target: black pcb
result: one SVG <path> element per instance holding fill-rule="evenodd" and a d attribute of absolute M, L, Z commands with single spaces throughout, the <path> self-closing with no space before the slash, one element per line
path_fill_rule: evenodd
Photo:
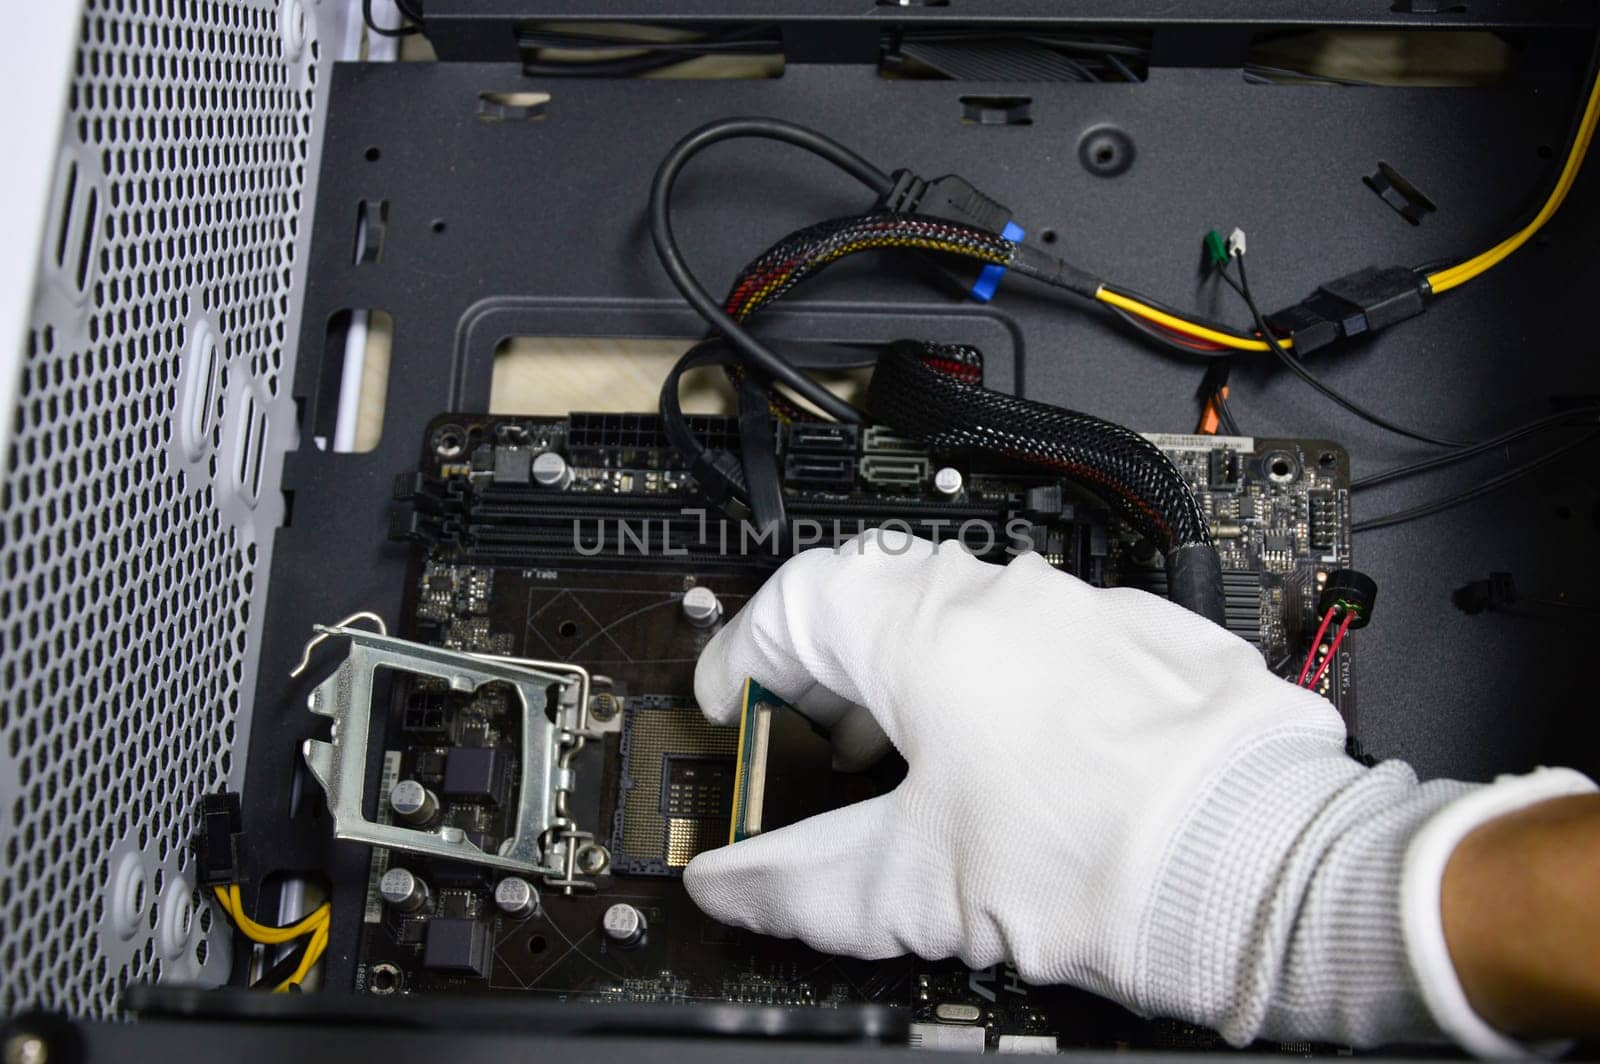
<path fill-rule="evenodd" d="M 507 916 L 493 903 L 494 877 L 476 869 L 405 860 L 432 890 L 427 908 L 408 915 L 378 901 L 375 883 L 389 859 L 375 859 L 359 979 L 373 993 L 476 990 L 606 1001 L 710 1001 L 818 1005 L 877 1003 L 904 1008 L 914 1021 L 963 1016 L 992 1050 L 1002 1034 L 1059 1038 L 1061 1045 L 1195 1046 L 1214 1035 L 1141 1021 L 1084 993 L 1026 986 L 1004 967 L 975 973 L 954 962 L 855 961 L 719 925 L 699 912 L 681 886 L 682 869 L 697 853 L 728 842 L 739 729 L 709 724 L 694 703 L 693 665 L 717 628 L 697 626 L 684 605 L 689 589 L 709 589 L 725 623 L 783 560 L 768 545 L 740 543 L 707 510 L 651 415 L 574 415 L 570 420 L 461 414 L 435 420 L 419 467 L 401 479 L 394 529 L 415 551 L 405 635 L 443 647 L 580 664 L 596 675 L 596 708 L 616 729 L 576 757 L 569 816 L 608 852 L 609 867 L 594 891 L 568 894 L 546 887 L 535 915 Z M 1060 481 L 936 454 L 879 430 L 795 423 L 779 434 L 790 516 L 815 522 L 825 545 L 892 518 L 920 534 L 961 539 L 978 554 L 1004 562 L 1010 523 L 1050 562 L 1095 583 L 1166 590 L 1159 552 L 1120 525 L 1099 501 Z M 1196 493 L 1223 561 L 1228 628 L 1255 645 L 1280 674 L 1295 669 L 1313 630 L 1320 574 L 1349 564 L 1348 463 L 1338 447 L 1313 441 L 1155 437 Z M 521 737 L 502 691 L 462 694 L 420 684 L 398 688 L 386 735 L 386 779 L 416 778 L 439 795 L 441 823 L 459 828 L 488 849 L 507 836 L 515 807 Z M 772 823 L 887 792 L 904 766 L 889 760 L 865 775 L 835 774 L 797 740 L 782 739 L 772 758 Z M 1354 723 L 1353 640 L 1348 640 L 1320 689 Z M 631 905 L 649 931 L 628 947 L 600 930 L 606 910 Z M 546 488 L 531 478 L 532 462 L 546 451 L 561 456 L 568 476 Z M 701 438 L 733 444 L 738 435 L 730 421 L 697 418 Z M 956 494 L 940 494 L 932 474 L 947 467 L 961 474 Z"/>

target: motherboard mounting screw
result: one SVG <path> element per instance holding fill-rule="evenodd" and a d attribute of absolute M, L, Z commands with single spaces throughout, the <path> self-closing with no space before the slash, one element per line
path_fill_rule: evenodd
<path fill-rule="evenodd" d="M 597 721 L 609 721 L 615 717 L 620 707 L 620 703 L 616 696 L 609 693 L 600 693 L 593 696 L 590 703 L 590 716 Z"/>
<path fill-rule="evenodd" d="M 608 851 L 602 846 L 595 844 L 587 844 L 579 849 L 576 858 L 579 869 L 586 875 L 598 875 L 608 868 L 610 859 Z"/>
<path fill-rule="evenodd" d="M 703 628 L 712 626 L 720 620 L 722 613 L 722 608 L 715 592 L 701 584 L 686 591 L 682 600 L 682 608 L 686 617 L 692 625 Z"/>

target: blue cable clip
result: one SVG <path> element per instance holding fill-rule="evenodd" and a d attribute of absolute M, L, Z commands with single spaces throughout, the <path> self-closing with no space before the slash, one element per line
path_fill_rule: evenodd
<path fill-rule="evenodd" d="M 982 267 L 969 293 L 975 300 L 986 303 L 992 300 L 1007 269 L 1004 265 L 994 264 L 987 264 Z M 1020 243 L 1025 237 L 1025 230 L 1014 221 L 1008 221 L 1000 234 L 1002 238 L 1015 243 Z"/>

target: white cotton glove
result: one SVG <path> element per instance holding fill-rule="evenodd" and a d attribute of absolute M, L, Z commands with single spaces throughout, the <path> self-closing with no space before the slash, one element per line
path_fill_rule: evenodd
<path fill-rule="evenodd" d="M 869 712 L 910 766 L 895 792 L 695 857 L 683 877 L 693 899 L 715 919 L 847 956 L 957 958 L 976 968 L 1008 960 L 1033 984 L 1068 983 L 1104 994 L 1139 1012 L 1204 1023 L 1240 1045 L 1257 1037 L 1314 1038 L 1360 1045 L 1452 1035 L 1483 1052 L 1514 1051 L 1470 1012 L 1443 947 L 1437 904 L 1444 854 L 1483 817 L 1457 816 L 1401 878 L 1409 843 L 1443 806 L 1477 788 L 1449 780 L 1419 785 L 1409 767 L 1394 761 L 1369 770 L 1345 756 L 1343 722 L 1327 702 L 1272 675 L 1254 648 L 1220 628 L 1141 590 L 1093 588 L 1028 554 L 1003 567 L 980 562 L 956 547 L 880 532 L 789 560 L 708 646 L 695 673 L 698 702 L 714 721 L 735 722 L 743 679 L 752 677 L 822 723 L 860 735 Z M 1500 811 L 1594 785 L 1570 770 L 1549 770 L 1492 786 Z M 1459 1000 L 1421 991 L 1425 981 L 1448 981 Z"/>

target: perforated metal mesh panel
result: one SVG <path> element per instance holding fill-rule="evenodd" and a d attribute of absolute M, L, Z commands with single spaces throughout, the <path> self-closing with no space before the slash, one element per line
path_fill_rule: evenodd
<path fill-rule="evenodd" d="M 241 777 L 233 747 L 246 728 L 259 619 L 255 603 L 271 527 L 282 519 L 277 472 L 294 420 L 285 377 L 300 212 L 311 166 L 319 59 L 311 0 L 90 0 L 85 7 L 39 275 L 0 502 L 0 1015 L 33 1003 L 83 1016 L 109 1015 L 128 981 L 166 977 L 215 983 L 228 973 L 228 936 L 195 890 L 187 842 L 198 798 Z"/>

